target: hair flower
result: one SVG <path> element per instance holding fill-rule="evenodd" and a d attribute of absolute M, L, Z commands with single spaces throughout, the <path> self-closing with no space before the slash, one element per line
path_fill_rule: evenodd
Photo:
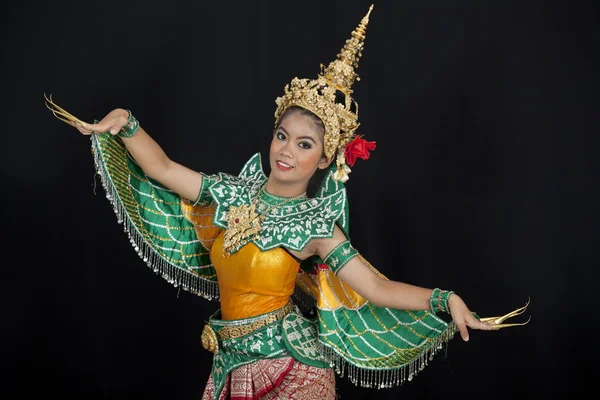
<path fill-rule="evenodd" d="M 376 147 L 376 141 L 369 142 L 365 140 L 359 135 L 346 145 L 345 150 L 345 155 L 346 163 L 351 166 L 354 166 L 357 158 L 365 160 L 369 159 L 370 155 L 369 151 L 373 151 Z"/>

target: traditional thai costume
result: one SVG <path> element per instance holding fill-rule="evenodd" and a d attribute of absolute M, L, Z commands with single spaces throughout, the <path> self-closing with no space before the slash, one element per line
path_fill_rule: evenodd
<path fill-rule="evenodd" d="M 367 13 L 336 59 L 314 80 L 294 78 L 277 101 L 276 125 L 288 107 L 297 106 L 313 111 L 324 123 L 324 154 L 337 156 L 314 197 L 282 198 L 264 191 L 267 180 L 259 153 L 251 157 L 237 177 L 226 173 L 203 174 L 202 187 L 195 202 L 187 200 L 147 176 L 131 156 L 120 138 L 107 134 L 91 136 L 96 168 L 114 210 L 136 252 L 151 269 L 174 285 L 210 300 L 220 300 L 220 309 L 210 317 L 201 336 L 203 346 L 214 353 L 212 370 L 204 395 L 204 399 L 234 398 L 335 398 L 335 379 L 333 370 L 360 386 L 385 388 L 411 381 L 453 335 L 457 329 L 446 314 L 438 315 L 437 311 L 448 311 L 447 300 L 451 292 L 434 290 L 430 311 L 408 311 L 376 307 L 338 278 L 337 273 L 352 259 L 357 256 L 376 273 L 386 279 L 353 248 L 350 241 L 348 203 L 344 185 L 353 162 L 349 147 L 361 139 L 355 133 L 358 123 L 358 108 L 349 90 L 357 76 L 354 71 L 363 47 L 368 17 Z M 324 258 L 297 259 L 289 250 L 301 252 L 311 239 L 332 237 L 337 225 L 349 239 L 341 243 Z M 72 122 L 77 120 L 49 100 L 54 112 Z M 135 132 L 139 125 L 132 118 L 124 132 Z"/>

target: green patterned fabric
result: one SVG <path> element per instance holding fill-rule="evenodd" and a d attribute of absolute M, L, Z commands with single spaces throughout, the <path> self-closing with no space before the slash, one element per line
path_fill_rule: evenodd
<path fill-rule="evenodd" d="M 288 351 L 294 358 L 309 365 L 322 366 L 325 362 L 336 368 L 339 375 L 346 375 L 356 385 L 381 388 L 396 386 L 413 379 L 442 348 L 443 344 L 451 339 L 457 330 L 453 323 L 449 324 L 434 314 L 424 311 L 413 312 L 376 307 L 367 302 L 363 307 L 356 309 L 341 307 L 333 311 L 319 309 L 317 318 L 309 319 L 298 313 L 289 314 L 283 321 L 284 336 Z"/>
<path fill-rule="evenodd" d="M 424 311 L 408 311 L 377 307 L 367 302 L 364 306 L 357 309 L 341 307 L 333 311 L 320 309 L 318 313 L 318 323 L 319 341 L 327 350 L 322 353 L 332 360 L 338 371 L 348 368 L 348 376 L 353 383 L 369 387 L 388 387 L 401 384 L 406 380 L 410 380 L 432 360 L 433 355 L 441 349 L 443 343 L 449 341 L 457 330 L 453 323 L 449 324 L 434 314 Z"/>
<path fill-rule="evenodd" d="M 219 353 L 214 356 L 213 378 L 221 390 L 226 376 L 233 369 L 261 358 L 272 358 L 290 355 L 304 363 L 322 367 L 332 364 L 342 375 L 346 370 L 351 381 L 358 385 L 384 387 L 400 384 L 414 376 L 456 331 L 454 324 L 448 324 L 437 315 L 424 311 L 413 312 L 376 307 L 364 301 L 359 305 L 352 303 L 355 298 L 333 273 L 318 281 L 316 318 L 308 319 L 296 311 L 279 321 L 256 331 L 246 337 L 221 341 Z M 92 148 L 98 174 L 119 221 L 124 227 L 136 252 L 153 270 L 171 283 L 210 299 L 218 297 L 217 277 L 207 248 L 199 240 L 195 225 L 185 216 L 183 208 L 186 203 L 178 195 L 147 176 L 130 156 L 121 139 L 108 134 L 92 135 Z M 251 241 L 263 251 L 281 246 L 300 252 L 312 238 L 331 237 L 337 223 L 349 240 L 348 202 L 344 185 L 332 179 L 331 169 L 314 198 L 296 200 L 277 208 L 266 216 L 261 234 Z M 204 175 L 203 185 L 194 205 L 215 207 L 213 225 L 226 229 L 225 215 L 231 207 L 250 203 L 257 195 L 267 179 L 261 168 L 260 154 L 255 154 L 246 164 L 238 176 L 226 174 Z M 324 262 L 318 256 L 302 262 L 302 270 L 314 276 L 328 265 L 335 274 L 350 258 L 359 255 L 346 240 Z M 259 199 L 258 207 L 279 202 L 281 198 L 267 194 Z M 325 302 L 333 297 L 338 304 L 334 307 Z M 218 332 L 220 324 L 214 320 L 209 323 Z"/>
<path fill-rule="evenodd" d="M 342 188 L 324 197 L 300 199 L 276 208 L 269 212 L 262 224 L 262 232 L 251 240 L 262 252 L 281 246 L 300 252 L 310 240 L 314 238 L 332 237 L 336 222 L 340 219 L 345 220 L 347 215 L 345 211 L 346 199 L 346 190 Z M 227 228 L 226 215 L 230 208 L 239 206 L 243 204 L 250 205 L 266 182 L 267 178 L 263 171 L 260 154 L 256 153 L 246 164 L 237 177 L 224 173 L 209 176 L 207 185 L 203 187 L 197 201 L 207 205 L 210 197 L 216 205 L 214 224 L 222 228 Z M 238 251 L 239 247 L 234 249 L 231 253 Z"/>
<path fill-rule="evenodd" d="M 297 308 L 282 319 L 260 328 L 247 335 L 237 338 L 218 341 L 218 351 L 213 357 L 213 363 L 211 371 L 215 389 L 213 395 L 214 400 L 218 399 L 226 381 L 228 374 L 241 366 L 252 363 L 259 359 L 268 359 L 292 356 L 295 359 L 306 364 L 321 368 L 330 367 L 330 361 L 323 356 L 318 341 L 317 324 L 303 317 Z M 251 323 L 264 317 L 264 315 L 242 320 L 220 320 L 220 310 L 210 317 L 208 323 L 218 337 L 219 331 L 225 327 Z"/>
<path fill-rule="evenodd" d="M 319 341 L 318 326 L 315 319 L 307 319 L 298 312 L 288 314 L 283 321 L 284 338 L 289 352 L 294 358 L 306 364 L 322 368 L 331 366 L 330 361 L 323 353 L 323 349 Z"/>
<path fill-rule="evenodd" d="M 208 190 L 216 181 L 221 178 L 217 175 L 208 175 L 204 173 L 200 172 L 203 178 L 201 187 L 196 201 L 192 204 L 200 206 L 208 206 L 214 203 Z"/>
<path fill-rule="evenodd" d="M 327 264 L 332 270 L 336 275 L 350 260 L 358 255 L 357 250 L 352 247 L 350 241 L 346 240 L 337 245 L 334 249 L 332 249 L 328 255 L 324 258 L 323 263 Z"/>
<path fill-rule="evenodd" d="M 442 290 L 438 288 L 434 288 L 430 296 L 430 308 L 431 312 L 436 313 L 441 312 L 450 313 L 449 300 L 450 296 L 455 292 L 452 291 Z"/>
<path fill-rule="evenodd" d="M 318 351 L 316 345 L 318 337 L 312 325 L 301 324 L 296 322 L 303 319 L 297 309 L 288 314 L 285 318 L 274 322 L 258 329 L 247 335 L 232 339 L 220 340 L 218 352 L 213 356 L 212 376 L 215 387 L 214 399 L 218 399 L 229 373 L 243 365 L 249 364 L 259 359 L 268 359 L 292 356 L 296 359 L 307 364 L 322 368 L 329 367 L 329 363 Z M 243 320 L 220 320 L 220 310 L 211 316 L 208 323 L 218 337 L 219 331 L 225 327 L 237 326 L 243 324 L 249 324 L 279 310 Z M 301 348 L 306 351 L 297 352 Z"/>
<path fill-rule="evenodd" d="M 326 197 L 341 190 L 345 190 L 345 184 L 333 178 L 337 167 L 336 163 L 331 163 L 315 195 L 318 198 Z M 336 223 L 345 235 L 347 239 L 350 239 L 349 230 L 349 203 L 346 195 L 342 207 L 343 211 Z M 309 273 L 314 270 L 314 266 L 323 263 L 323 261 L 320 257 L 315 255 L 304 260 L 301 264 L 301 269 L 304 271 Z"/>
<path fill-rule="evenodd" d="M 106 134 L 92 135 L 92 148 L 97 172 L 119 222 L 124 228 L 134 249 L 147 265 L 170 283 L 209 299 L 218 297 L 217 277 L 211 262 L 209 252 L 198 239 L 193 224 L 184 217 L 181 204 L 181 197 L 147 176 L 131 157 L 120 138 Z"/>

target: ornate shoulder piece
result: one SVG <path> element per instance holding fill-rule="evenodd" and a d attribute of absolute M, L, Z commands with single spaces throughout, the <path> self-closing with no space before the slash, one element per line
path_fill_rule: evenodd
<path fill-rule="evenodd" d="M 325 197 L 310 198 L 290 206 L 281 207 L 270 213 L 264 222 L 262 234 L 253 241 L 261 250 L 268 250 L 279 246 L 283 246 L 292 250 L 301 251 L 312 238 L 321 238 L 332 237 L 336 223 L 340 219 L 345 219 L 346 193 L 345 188 Z"/>
<path fill-rule="evenodd" d="M 345 227 L 347 223 L 347 207 L 346 190 L 340 182 L 332 181 L 330 172 L 323 188 L 318 193 L 319 197 L 298 200 L 282 206 L 277 207 L 265 214 L 260 233 L 250 240 L 263 251 L 282 246 L 300 252 L 311 239 L 332 236 L 336 222 Z M 216 205 L 214 220 L 215 225 L 224 229 L 228 228 L 228 212 L 234 207 L 239 207 L 245 205 L 251 206 L 268 179 L 262 169 L 260 154 L 258 152 L 246 163 L 237 177 L 223 173 L 219 174 L 220 180 L 213 184 L 209 190 Z M 263 212 L 259 203 L 258 212 Z M 239 249 L 234 247 L 232 253 Z M 239 243 L 239 247 L 245 243 Z"/>
<path fill-rule="evenodd" d="M 227 228 L 227 222 L 226 215 L 231 207 L 238 206 L 245 204 L 249 205 L 253 199 L 258 193 L 267 180 L 267 176 L 263 173 L 260 153 L 256 153 L 248 160 L 237 177 L 226 173 L 219 173 L 220 180 L 209 189 L 216 206 L 214 221 L 215 225 L 225 229 Z"/>

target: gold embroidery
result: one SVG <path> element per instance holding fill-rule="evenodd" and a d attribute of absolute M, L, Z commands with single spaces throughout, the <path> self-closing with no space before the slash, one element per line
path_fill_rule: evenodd
<path fill-rule="evenodd" d="M 218 349 L 218 341 L 214 331 L 209 325 L 205 325 L 205 326 L 201 335 L 201 340 L 203 347 L 207 350 L 217 354 L 219 350 Z"/>
<path fill-rule="evenodd" d="M 289 302 L 287 305 L 273 313 L 268 315 L 264 318 L 251 323 L 234 326 L 225 326 L 218 331 L 219 339 L 224 340 L 238 338 L 246 335 L 258 329 L 283 318 L 294 309 L 293 302 Z"/>

